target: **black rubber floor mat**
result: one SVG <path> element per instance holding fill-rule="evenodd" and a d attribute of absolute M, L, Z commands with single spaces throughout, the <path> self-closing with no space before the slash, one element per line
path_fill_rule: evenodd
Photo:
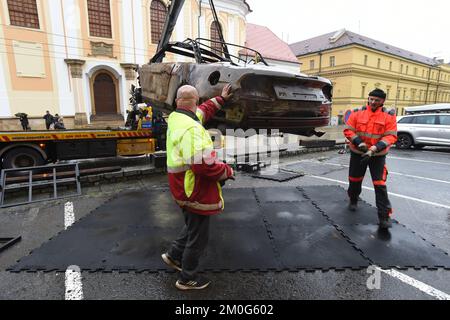
<path fill-rule="evenodd" d="M 388 268 L 397 267 L 403 268 L 410 267 L 420 268 L 425 267 L 433 268 L 434 267 L 441 267 L 450 268 L 450 257 L 443 251 L 437 248 L 400 224 L 394 223 L 392 229 L 388 232 L 384 231 L 380 231 L 377 225 L 367 225 L 343 226 L 342 230 L 358 248 L 364 252 L 364 255 L 370 259 L 379 266 Z"/>
<path fill-rule="evenodd" d="M 267 221 L 271 226 L 280 227 L 288 227 L 292 225 L 307 227 L 318 227 L 330 224 L 326 219 L 312 203 L 303 201 L 303 202 L 270 203 L 263 204 L 261 207 Z"/>
<path fill-rule="evenodd" d="M 9 271 L 33 271 L 44 270 L 48 271 L 55 270 L 63 272 L 71 265 L 77 265 L 86 270 L 104 269 L 105 265 L 105 259 L 108 253 L 116 247 L 116 242 L 126 236 L 128 227 L 117 226 L 116 227 L 100 228 L 71 228 L 61 233 L 47 242 L 27 256 L 23 258 L 14 266 Z"/>
<path fill-rule="evenodd" d="M 322 201 L 335 201 L 344 200 L 344 201 L 348 200 L 347 190 L 339 186 L 309 186 L 307 187 L 302 187 L 298 189 L 303 191 L 307 196 L 307 197 L 313 201 L 317 202 Z"/>
<path fill-rule="evenodd" d="M 201 263 L 201 268 L 208 271 L 212 270 L 235 271 L 242 270 L 246 271 L 255 270 L 265 271 L 269 270 L 280 269 L 281 265 L 276 258 L 270 239 L 265 228 L 261 227 L 256 228 L 244 227 L 239 228 L 218 228 L 211 230 L 210 239 L 206 255 Z"/>
<path fill-rule="evenodd" d="M 363 201 L 358 201 L 358 208 L 356 212 L 353 212 L 348 209 L 348 200 L 342 200 L 340 201 L 317 201 L 316 204 L 324 214 L 328 216 L 336 225 L 340 226 L 344 225 L 365 224 L 378 224 L 378 220 L 377 209 Z"/>
<path fill-rule="evenodd" d="M 305 174 L 305 166 L 301 163 L 296 163 L 298 164 L 293 164 L 285 166 L 283 166 L 281 170 L 284 171 L 301 174 Z"/>
<path fill-rule="evenodd" d="M 350 225 L 353 221 L 340 223 L 338 227 L 333 227 L 330 223 L 310 201 L 284 202 L 265 202 L 280 190 L 275 187 L 259 193 L 260 203 L 256 201 L 254 188 L 224 190 L 225 212 L 218 216 L 211 217 L 210 242 L 202 266 L 203 270 L 231 271 L 235 270 L 322 269 L 360 268 L 369 264 L 369 260 L 363 258 L 361 252 L 375 263 L 383 267 L 450 267 L 449 256 L 401 225 L 395 223 L 390 240 L 378 234 L 376 225 Z M 181 211 L 173 202 L 168 190 L 142 190 L 138 192 L 124 192 L 45 243 L 8 270 L 16 272 L 23 271 L 64 271 L 69 265 L 78 265 L 83 270 L 119 270 L 123 271 L 138 270 L 160 271 L 168 270 L 161 260 L 160 255 L 167 250 L 180 231 L 184 221 Z M 301 192 L 315 199 L 317 206 L 327 209 L 328 202 L 323 198 L 324 194 L 345 196 L 345 190 L 338 187 L 318 187 L 312 189 L 308 187 Z M 286 200 L 296 193 L 286 193 Z M 336 222 L 341 218 L 336 212 Z M 349 238 L 344 239 L 342 232 Z"/>
<path fill-rule="evenodd" d="M 139 227 L 135 228 L 129 227 L 125 235 L 116 241 L 115 245 L 111 249 L 106 255 L 103 264 L 103 271 L 119 270 L 123 271 L 136 270 L 144 270 L 155 271 L 172 270 L 161 260 L 161 254 L 167 251 L 172 243 L 177 237 L 181 229 L 150 227 Z M 77 264 L 83 269 L 90 269 L 88 264 Z"/>
<path fill-rule="evenodd" d="M 357 269 L 367 267 L 369 264 L 355 248 L 343 238 L 339 231 L 337 231 L 334 227 L 327 225 L 319 227 L 303 227 L 299 226 L 283 227 L 272 227 L 271 232 L 273 236 L 276 249 L 278 251 L 283 267 L 287 269 L 297 270 L 302 269 L 329 269 L 334 268 L 338 269 L 345 268 L 350 268 Z"/>
<path fill-rule="evenodd" d="M 48 242 L 28 256 L 24 258 L 15 266 L 8 270 L 13 272 L 26 271 L 52 270 L 63 272 L 71 265 L 78 265 L 82 271 L 94 271 L 99 270 L 108 272 L 113 270 L 128 271 L 134 270 L 139 271 L 171 271 L 161 260 L 161 254 L 168 250 L 173 240 L 175 240 L 181 230 L 152 227 L 121 227 L 114 229 L 70 229 Z M 205 255 L 202 259 L 201 270 L 230 270 L 270 270 L 279 269 L 280 265 L 276 258 L 268 236 L 264 227 L 245 228 L 231 228 L 211 228 L 210 241 Z"/>
<path fill-rule="evenodd" d="M 284 171 L 280 171 L 274 174 L 270 173 L 266 173 L 262 172 L 261 173 L 252 175 L 253 179 L 254 178 L 269 180 L 279 182 L 284 182 L 292 180 L 298 178 L 302 177 L 305 175 L 302 173 L 296 173 Z"/>
<path fill-rule="evenodd" d="M 257 226 L 264 227 L 264 222 L 263 217 L 257 203 L 255 199 L 251 200 L 239 201 L 233 201 L 225 196 L 225 208 L 223 212 L 216 216 L 212 217 L 210 222 L 211 226 L 224 227 L 236 227 L 253 226 Z"/>
<path fill-rule="evenodd" d="M 234 201 L 241 201 L 256 200 L 252 188 L 223 188 L 223 195 L 225 199 L 225 202 Z"/>
<path fill-rule="evenodd" d="M 168 190 L 157 190 L 147 191 L 143 190 L 138 192 L 130 192 L 128 191 L 113 199 L 73 225 L 73 228 L 94 228 L 99 227 L 103 228 L 109 226 L 128 226 L 174 228 L 181 228 L 184 224 L 181 210 L 175 203 Z"/>
<path fill-rule="evenodd" d="M 271 187 L 272 188 L 254 188 L 259 201 L 262 203 L 267 202 L 290 202 L 305 201 L 309 201 L 304 198 L 303 194 L 295 187 L 279 187 L 275 188 Z"/>

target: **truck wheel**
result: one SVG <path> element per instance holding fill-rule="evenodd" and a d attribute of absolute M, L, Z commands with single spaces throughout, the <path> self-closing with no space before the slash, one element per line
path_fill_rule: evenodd
<path fill-rule="evenodd" d="M 410 149 L 413 144 L 413 140 L 411 136 L 408 134 L 399 134 L 398 136 L 398 140 L 396 144 L 397 148 L 402 149 Z"/>
<path fill-rule="evenodd" d="M 3 166 L 5 169 L 16 168 L 34 167 L 44 165 L 45 163 L 44 159 L 42 158 L 41 154 L 32 148 L 20 147 L 19 148 L 15 148 L 8 152 L 6 154 L 3 161 Z"/>

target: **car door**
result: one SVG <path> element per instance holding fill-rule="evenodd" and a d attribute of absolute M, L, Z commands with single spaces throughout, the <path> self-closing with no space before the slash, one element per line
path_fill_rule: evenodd
<path fill-rule="evenodd" d="M 439 115 L 439 133 L 441 141 L 447 145 L 450 145 L 450 114 L 446 115 Z"/>
<path fill-rule="evenodd" d="M 438 143 L 440 139 L 439 134 L 439 126 L 435 124 L 437 123 L 437 115 L 422 115 L 414 118 L 413 127 L 414 132 L 415 142 L 421 144 L 433 144 Z"/>

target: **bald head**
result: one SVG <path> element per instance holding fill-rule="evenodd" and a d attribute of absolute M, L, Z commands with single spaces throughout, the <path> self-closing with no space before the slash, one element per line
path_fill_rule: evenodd
<path fill-rule="evenodd" d="M 189 85 L 185 85 L 185 86 L 180 87 L 177 93 L 177 97 L 176 101 L 177 107 L 183 107 L 196 108 L 199 102 L 199 95 L 197 89 L 194 87 Z"/>

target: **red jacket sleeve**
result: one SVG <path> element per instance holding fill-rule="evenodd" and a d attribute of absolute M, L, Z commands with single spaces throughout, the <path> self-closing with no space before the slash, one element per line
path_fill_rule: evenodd
<path fill-rule="evenodd" d="M 191 165 L 191 169 L 195 175 L 203 176 L 210 179 L 215 181 L 219 181 L 224 180 L 232 176 L 232 170 L 230 166 L 216 159 L 216 155 L 214 149 L 209 158 L 204 157 L 201 164 L 195 164 Z"/>
<path fill-rule="evenodd" d="M 203 124 L 207 123 L 216 113 L 219 110 L 223 107 L 225 103 L 224 99 L 220 96 L 218 96 L 205 102 L 199 106 L 198 105 L 197 112 L 197 116 L 199 117 Z"/>

